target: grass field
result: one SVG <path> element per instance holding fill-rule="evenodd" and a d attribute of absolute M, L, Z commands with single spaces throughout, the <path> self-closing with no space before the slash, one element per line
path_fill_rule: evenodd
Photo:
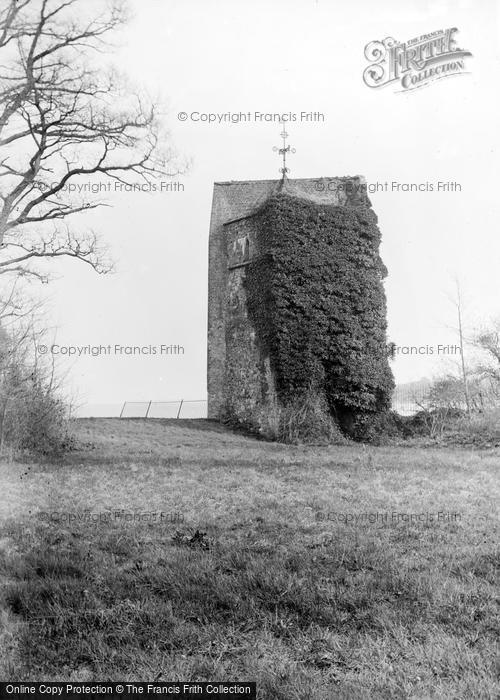
<path fill-rule="evenodd" d="M 499 648 L 499 449 L 478 451 L 352 445 L 339 447 L 306 447 L 269 444 L 229 432 L 207 421 L 162 421 L 87 419 L 74 424 L 82 447 L 57 464 L 0 465 L 0 565 L 2 584 L 0 607 L 0 678 L 8 680 L 256 680 L 261 699 L 395 698 L 499 698 Z"/>

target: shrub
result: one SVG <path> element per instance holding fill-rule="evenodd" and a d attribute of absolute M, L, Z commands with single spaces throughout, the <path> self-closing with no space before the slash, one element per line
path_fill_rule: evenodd
<path fill-rule="evenodd" d="M 237 417 L 229 410 L 223 417 L 223 422 L 234 429 L 243 431 L 265 440 L 274 441 L 291 444 L 346 444 L 348 440 L 341 431 L 331 415 L 325 398 L 314 391 L 305 391 L 283 404 L 275 398 L 248 411 L 245 418 Z"/>
<path fill-rule="evenodd" d="M 8 446 L 16 451 L 27 451 L 40 455 L 55 456 L 73 447 L 73 439 L 68 431 L 67 409 L 63 400 L 58 396 L 54 385 L 52 373 L 35 361 L 31 360 L 25 347 L 14 342 L 7 344 L 4 336 L 2 346 L 2 365 L 0 369 L 0 447 Z"/>
<path fill-rule="evenodd" d="M 305 443 L 313 444 L 324 443 L 331 443 L 342 444 L 347 442 L 330 414 L 326 400 L 314 391 L 309 391 L 299 394 L 282 406 L 275 402 L 269 406 L 261 409 L 259 420 L 259 432 L 264 438 L 292 444 Z"/>
<path fill-rule="evenodd" d="M 354 439 L 373 444 L 383 444 L 389 441 L 400 438 L 407 438 L 413 436 L 413 432 L 406 418 L 393 411 L 386 412 L 375 414 L 364 413 L 359 415 L 352 428 L 352 435 Z"/>

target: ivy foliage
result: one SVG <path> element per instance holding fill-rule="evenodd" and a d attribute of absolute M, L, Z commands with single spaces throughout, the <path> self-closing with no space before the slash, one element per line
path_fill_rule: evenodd
<path fill-rule="evenodd" d="M 247 269 L 246 286 L 249 314 L 256 330 L 257 339 L 264 353 L 269 355 L 280 400 L 286 403 L 311 390 L 326 397 L 330 411 L 339 424 L 351 434 L 369 417 L 388 411 L 394 384 L 387 354 L 386 325 L 386 302 L 382 279 L 388 274 L 379 254 L 380 234 L 375 213 L 367 206 L 341 206 L 318 204 L 282 193 L 268 200 L 256 216 L 258 256 Z"/>

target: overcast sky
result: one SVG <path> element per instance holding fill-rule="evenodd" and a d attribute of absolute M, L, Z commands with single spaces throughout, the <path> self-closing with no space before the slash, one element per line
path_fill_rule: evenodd
<path fill-rule="evenodd" d="M 107 404 L 138 400 L 203 399 L 206 395 L 207 248 L 213 183 L 217 181 L 278 178 L 280 164 L 272 146 L 280 144 L 280 124 L 266 121 L 207 123 L 199 120 L 198 113 L 292 113 L 298 117 L 287 126 L 290 144 L 297 150 L 290 160 L 290 178 L 363 175 L 369 183 L 388 183 L 388 190 L 370 195 L 382 233 L 382 256 L 389 272 L 386 282 L 390 339 L 400 346 L 455 344 L 453 307 L 447 297 L 458 275 L 467 304 L 466 320 L 472 329 L 500 311 L 498 288 L 500 245 L 498 233 L 499 31 L 496 0 L 395 0 L 338 2 L 323 0 L 134 0 L 131 24 L 117 39 L 120 47 L 102 63 L 112 62 L 136 84 L 164 102 L 166 127 L 178 152 L 192 161 L 189 172 L 176 180 L 184 188 L 171 192 L 111 194 L 108 200 L 114 205 L 94 215 L 91 224 L 102 231 L 117 264 L 114 275 L 100 277 L 82 265 L 65 263 L 57 269 L 62 276 L 50 286 L 50 320 L 57 329 L 56 342 L 62 346 L 103 345 L 183 345 L 185 355 L 95 356 L 60 363 L 81 403 Z M 466 74 L 436 80 L 427 87 L 402 93 L 394 84 L 371 90 L 363 81 L 365 44 L 390 36 L 400 41 L 455 26 L 458 45 L 474 54 L 466 60 Z M 392 366 L 398 382 L 412 381 L 451 368 L 452 360 L 436 355 L 400 356 Z M 414 192 L 392 191 L 392 183 L 433 183 L 434 191 Z M 322 112 L 325 121 L 301 121 L 300 112 Z M 456 191 L 436 191 L 438 181 L 457 183 Z"/>

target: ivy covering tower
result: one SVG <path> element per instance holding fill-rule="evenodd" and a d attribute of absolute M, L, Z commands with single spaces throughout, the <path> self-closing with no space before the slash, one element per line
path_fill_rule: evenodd
<path fill-rule="evenodd" d="M 281 180 L 215 183 L 209 250 L 208 391 L 209 418 L 226 419 L 252 427 L 265 412 L 289 405 L 306 395 L 317 397 L 335 422 L 348 434 L 359 435 L 365 425 L 388 411 L 394 384 L 388 360 L 386 333 L 386 303 L 383 280 L 387 273 L 379 254 L 380 233 L 362 177 L 306 179 L 288 179 L 285 158 L 289 148 L 284 145 L 280 152 L 284 158 Z"/>

